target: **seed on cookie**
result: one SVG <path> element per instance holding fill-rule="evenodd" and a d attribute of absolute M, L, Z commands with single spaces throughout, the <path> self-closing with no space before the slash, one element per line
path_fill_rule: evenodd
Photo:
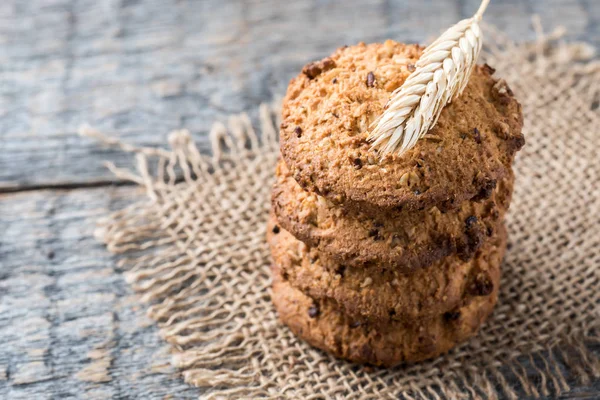
<path fill-rule="evenodd" d="M 495 124 L 494 129 L 494 130 L 498 137 L 499 137 L 505 140 L 510 136 L 510 128 L 508 124 L 504 122 L 500 121 Z"/>
<path fill-rule="evenodd" d="M 409 173 L 407 172 L 402 175 L 399 182 L 401 186 L 408 186 L 409 178 Z"/>
<path fill-rule="evenodd" d="M 361 169 L 363 165 L 362 160 L 359 158 L 354 158 L 352 161 L 353 164 L 355 169 Z"/>
<path fill-rule="evenodd" d="M 479 132 L 478 128 L 474 128 L 473 132 L 473 136 L 476 143 L 481 144 L 482 141 L 480 131 Z"/>
<path fill-rule="evenodd" d="M 373 73 L 374 72 L 369 72 L 367 75 L 366 83 L 367 87 L 374 87 L 375 83 L 375 77 Z"/>
<path fill-rule="evenodd" d="M 465 223 L 466 227 L 469 228 L 474 224 L 477 223 L 477 219 L 478 220 L 476 216 L 468 216 L 470 217 L 466 218 Z"/>
<path fill-rule="evenodd" d="M 429 140 L 435 142 L 441 142 L 442 140 L 442 138 L 437 135 L 429 134 L 425 134 L 424 136 L 423 134 L 423 139 Z"/>
<path fill-rule="evenodd" d="M 360 287 L 363 288 L 367 287 L 371 285 L 373 281 L 371 277 L 366 277 L 364 281 L 361 283 Z"/>
<path fill-rule="evenodd" d="M 303 67 L 302 72 L 304 74 L 311 80 L 317 77 L 323 72 L 331 69 L 335 67 L 336 65 L 335 61 L 328 57 L 320 61 L 310 63 Z"/>

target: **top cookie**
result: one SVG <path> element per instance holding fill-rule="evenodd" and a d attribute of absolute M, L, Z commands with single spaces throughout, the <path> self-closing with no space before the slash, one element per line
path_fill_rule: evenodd
<path fill-rule="evenodd" d="M 463 94 L 444 108 L 435 127 L 411 149 L 401 155 L 387 155 L 380 160 L 376 150 L 371 149 L 366 137 L 374 121 L 381 115 L 392 92 L 399 87 L 414 69 L 414 65 L 423 51 L 423 47 L 387 41 L 382 44 L 361 44 L 338 49 L 332 56 L 305 66 L 302 73 L 291 81 L 283 105 L 281 131 L 281 152 L 294 177 L 302 187 L 327 198 L 335 203 L 362 210 L 388 208 L 420 209 L 435 205 L 442 209 L 451 209 L 463 201 L 487 192 L 500 179 L 506 176 L 515 153 L 523 144 L 521 107 L 504 81 L 492 79 L 493 69 L 486 65 L 476 67 Z"/>

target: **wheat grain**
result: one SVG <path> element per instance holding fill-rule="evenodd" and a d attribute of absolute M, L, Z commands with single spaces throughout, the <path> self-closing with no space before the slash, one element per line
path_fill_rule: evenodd
<path fill-rule="evenodd" d="M 435 124 L 444 106 L 463 91 L 475 66 L 482 44 L 482 36 L 479 26 L 479 22 L 490 0 L 483 0 L 477 13 L 471 18 L 460 21 L 446 31 L 436 40 L 426 48 L 415 66 L 415 70 L 398 89 L 393 92 L 383 114 L 375 122 L 375 127 L 368 136 L 368 140 L 372 142 L 372 148 L 378 149 L 381 156 L 390 153 L 402 154 L 416 144 L 417 140 L 427 133 Z"/>

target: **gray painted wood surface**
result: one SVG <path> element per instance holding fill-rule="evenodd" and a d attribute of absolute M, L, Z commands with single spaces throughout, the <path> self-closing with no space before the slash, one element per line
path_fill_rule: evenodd
<path fill-rule="evenodd" d="M 111 185 L 118 182 L 101 164 L 105 159 L 128 166 L 130 157 L 75 135 L 82 122 L 136 144 L 164 146 L 169 130 L 184 127 L 190 129 L 203 150 L 208 151 L 207 134 L 212 123 L 244 110 L 253 114 L 259 104 L 283 93 L 288 81 L 307 61 L 322 57 L 341 45 L 364 41 L 379 41 L 389 37 L 406 41 L 424 41 L 455 21 L 472 13 L 479 0 L 417 1 L 315 1 L 68 0 L 4 0 L 0 2 L 0 398 L 196 398 L 201 392 L 186 385 L 168 365 L 169 355 L 137 299 L 124 282 L 113 259 L 93 237 L 94 220 L 142 195 L 135 187 Z M 568 39 L 585 39 L 600 49 L 600 0 L 493 0 L 485 18 L 519 41 L 533 38 L 529 16 L 537 12 L 547 28 L 565 25 Z M 600 398 L 600 381 L 577 386 L 568 397 Z"/>

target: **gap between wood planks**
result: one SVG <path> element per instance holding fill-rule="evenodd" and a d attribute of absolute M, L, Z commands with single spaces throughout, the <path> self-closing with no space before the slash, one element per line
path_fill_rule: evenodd
<path fill-rule="evenodd" d="M 0 194 L 26 192 L 42 190 L 73 190 L 80 189 L 97 188 L 109 186 L 136 186 L 135 182 L 124 181 L 120 180 L 95 180 L 97 181 L 83 182 L 75 182 L 71 183 L 67 182 L 63 183 L 34 184 L 29 186 L 3 186 L 0 182 Z"/>

